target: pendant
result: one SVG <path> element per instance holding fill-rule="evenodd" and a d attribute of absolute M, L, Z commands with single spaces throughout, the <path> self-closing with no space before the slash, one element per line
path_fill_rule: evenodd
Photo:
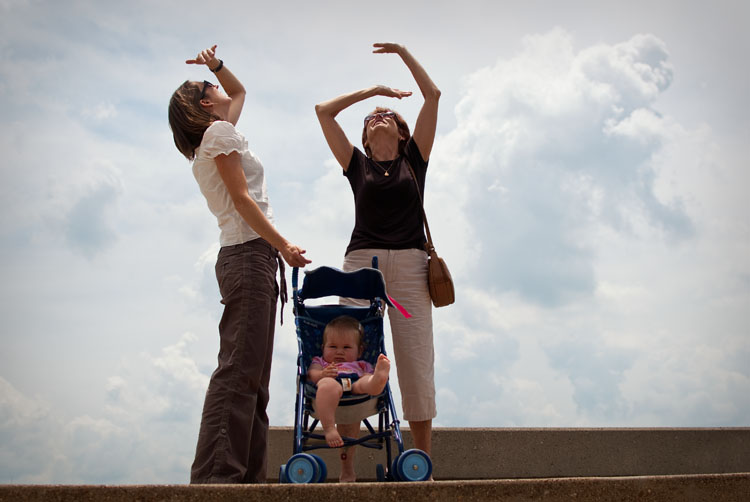
<path fill-rule="evenodd" d="M 389 174 L 386 170 L 384 173 L 385 176 L 389 176 Z"/>

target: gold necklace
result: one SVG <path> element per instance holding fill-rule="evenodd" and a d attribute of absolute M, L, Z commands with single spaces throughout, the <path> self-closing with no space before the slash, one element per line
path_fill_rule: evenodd
<path fill-rule="evenodd" d="M 384 174 L 387 178 L 389 175 L 389 170 L 393 167 L 395 163 L 398 159 L 398 155 L 391 163 L 387 169 L 384 169 Z"/>

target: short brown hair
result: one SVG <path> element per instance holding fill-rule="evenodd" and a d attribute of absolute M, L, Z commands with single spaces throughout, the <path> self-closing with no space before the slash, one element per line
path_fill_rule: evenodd
<path fill-rule="evenodd" d="M 168 115 L 170 127 L 172 131 L 175 144 L 178 150 L 189 160 L 193 160 L 195 156 L 195 150 L 201 143 L 203 135 L 212 122 L 221 118 L 204 109 L 200 102 L 201 89 L 197 83 L 186 80 L 173 94 L 169 102 Z"/>
<path fill-rule="evenodd" d="M 325 345 L 328 333 L 333 330 L 352 331 L 357 333 L 358 337 L 357 345 L 361 348 L 364 344 L 364 331 L 362 326 L 357 319 L 347 315 L 342 315 L 331 320 L 326 326 L 324 330 L 322 343 L 324 347 Z"/>
<path fill-rule="evenodd" d="M 391 112 L 395 114 L 394 119 L 397 125 L 399 134 L 400 135 L 398 149 L 399 155 L 405 155 L 405 146 L 411 136 L 408 124 L 406 122 L 402 116 L 397 112 L 391 109 L 384 107 L 376 107 L 372 113 L 376 113 Z M 366 143 L 367 141 L 367 124 L 365 124 L 363 128 L 362 137 L 362 144 L 367 157 L 371 157 L 372 153 L 369 147 Z"/>

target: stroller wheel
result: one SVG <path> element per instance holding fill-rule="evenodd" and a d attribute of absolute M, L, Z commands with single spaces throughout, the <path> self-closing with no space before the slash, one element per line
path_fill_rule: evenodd
<path fill-rule="evenodd" d="M 381 482 L 385 481 L 385 473 L 384 468 L 382 464 L 377 464 L 376 467 L 376 481 Z"/>
<path fill-rule="evenodd" d="M 432 464 L 428 455 L 422 451 L 417 449 L 411 449 L 406 451 L 398 457 L 396 464 L 396 471 L 400 479 L 404 481 L 425 481 L 430 478 L 432 471 Z"/>
<path fill-rule="evenodd" d="M 279 472 L 279 483 L 282 484 L 287 483 L 286 477 L 285 476 L 285 472 L 286 464 L 282 464 L 280 467 Z"/>
<path fill-rule="evenodd" d="M 397 466 L 399 457 L 397 457 L 393 459 L 389 473 L 392 478 L 392 480 L 397 481 L 401 481 L 401 479 L 398 473 L 398 469 Z"/>
<path fill-rule="evenodd" d="M 327 467 L 324 461 L 320 456 L 313 454 L 308 454 L 318 463 L 319 474 L 315 482 L 320 483 L 325 483 L 327 478 Z"/>
<path fill-rule="evenodd" d="M 287 463 L 284 472 L 286 480 L 291 483 L 308 483 L 317 482 L 320 471 L 317 461 L 311 455 L 303 453 L 299 453 L 292 456 Z"/>

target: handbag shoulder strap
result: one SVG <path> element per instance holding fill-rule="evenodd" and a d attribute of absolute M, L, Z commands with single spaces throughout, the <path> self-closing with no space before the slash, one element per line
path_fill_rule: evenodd
<path fill-rule="evenodd" d="M 427 237 L 427 243 L 426 245 L 428 254 L 434 250 L 434 245 L 433 245 L 426 214 L 424 208 L 423 199 L 421 194 L 419 185 L 414 171 L 407 157 L 405 159 L 408 167 L 412 177 L 416 185 L 418 195 L 422 212 L 424 225 L 426 231 Z"/>

